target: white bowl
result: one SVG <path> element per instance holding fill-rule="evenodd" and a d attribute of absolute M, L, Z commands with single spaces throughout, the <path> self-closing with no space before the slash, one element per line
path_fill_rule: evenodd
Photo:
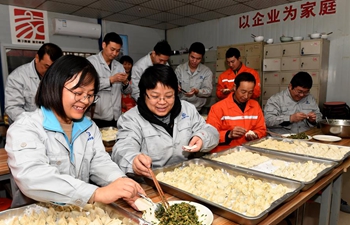
<path fill-rule="evenodd" d="M 264 38 L 263 36 L 256 36 L 255 38 L 254 36 L 254 41 L 257 42 L 261 42 L 265 39 Z"/>
<path fill-rule="evenodd" d="M 266 43 L 271 44 L 273 43 L 273 39 L 271 38 L 267 40 Z"/>
<path fill-rule="evenodd" d="M 303 37 L 299 36 L 295 36 L 297 37 L 293 37 L 293 41 L 299 41 L 303 40 Z"/>
<path fill-rule="evenodd" d="M 312 33 L 314 34 L 310 34 L 310 38 L 312 39 L 316 39 L 321 37 L 321 34 L 319 33 Z"/>
<path fill-rule="evenodd" d="M 321 37 L 323 39 L 327 39 L 328 37 L 328 35 L 326 34 L 322 34 Z"/>

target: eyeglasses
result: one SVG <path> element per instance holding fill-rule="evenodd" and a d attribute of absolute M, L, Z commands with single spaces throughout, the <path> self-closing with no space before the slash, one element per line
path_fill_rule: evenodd
<path fill-rule="evenodd" d="M 74 97 L 75 101 L 80 101 L 82 102 L 86 100 L 84 99 L 88 99 L 88 102 L 91 103 L 96 103 L 99 99 L 100 97 L 97 95 L 87 95 L 83 96 L 84 93 L 80 92 L 74 92 L 66 87 L 64 86 L 65 90 L 66 89 L 70 92 L 74 94 Z"/>
<path fill-rule="evenodd" d="M 172 101 L 174 99 L 175 95 L 168 96 L 162 97 L 147 96 L 149 95 L 147 93 L 146 95 L 151 101 L 156 102 L 161 102 L 159 101 L 163 100 L 167 102 Z"/>
<path fill-rule="evenodd" d="M 308 96 L 310 93 L 309 89 L 308 91 L 306 91 L 298 90 L 294 88 L 295 89 L 293 89 L 295 93 L 299 95 Z"/>

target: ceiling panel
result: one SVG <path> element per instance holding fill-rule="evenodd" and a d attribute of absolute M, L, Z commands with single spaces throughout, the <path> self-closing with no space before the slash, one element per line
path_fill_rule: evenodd
<path fill-rule="evenodd" d="M 165 11 L 175 8 L 185 5 L 185 3 L 174 1 L 156 0 L 151 0 L 139 5 L 141 6 L 145 6 L 149 8 Z"/>
<path fill-rule="evenodd" d="M 66 14 L 70 14 L 82 8 L 82 6 L 73 5 L 65 3 L 49 1 L 44 2 L 44 3 L 37 7 L 37 9 L 48 11 L 51 11 Z"/>
<path fill-rule="evenodd" d="M 234 4 L 233 0 L 222 0 L 218 1 L 208 0 L 201 0 L 203 1 L 199 1 L 192 4 L 209 10 L 213 10 L 217 9 L 222 8 L 233 5 Z"/>
<path fill-rule="evenodd" d="M 110 21 L 133 24 L 141 26 L 151 27 L 159 29 L 171 29 L 177 27 L 186 26 L 192 24 L 238 14 L 244 13 L 258 9 L 266 8 L 301 0 L 0 0 L 0 4 L 11 5 L 28 8 L 44 10 L 48 11 L 79 16 L 83 17 L 104 19 Z"/>

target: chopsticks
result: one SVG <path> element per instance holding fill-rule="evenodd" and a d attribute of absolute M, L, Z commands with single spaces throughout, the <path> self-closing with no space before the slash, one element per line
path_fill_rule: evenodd
<path fill-rule="evenodd" d="M 156 187 L 159 194 L 161 198 L 162 203 L 164 207 L 166 210 L 170 207 L 168 202 L 160 185 L 153 172 L 151 168 L 148 168 L 148 170 Z"/>

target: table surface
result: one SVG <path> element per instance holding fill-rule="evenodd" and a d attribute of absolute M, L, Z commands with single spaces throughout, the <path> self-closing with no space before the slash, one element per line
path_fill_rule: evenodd
<path fill-rule="evenodd" d="M 291 200 L 281 205 L 273 211 L 263 220 L 258 224 L 265 225 L 270 225 L 277 224 L 294 211 L 302 205 L 325 187 L 335 179 L 347 169 L 350 165 L 350 158 L 345 160 L 341 165 L 334 169 L 327 175 L 323 177 L 318 181 L 309 189 L 306 191 L 301 192 Z M 7 155 L 5 149 L 0 149 L 0 175 L 9 174 L 9 169 L 7 165 Z M 148 196 L 155 202 L 159 202 L 160 199 L 156 190 L 146 184 L 142 184 Z M 228 220 L 218 215 L 214 214 L 214 218 L 213 225 L 221 225 L 238 224 Z M 128 211 L 141 216 L 141 212 L 137 212 L 128 205 L 122 200 L 116 202 Z M 344 139 L 337 142 L 333 142 L 329 144 L 348 146 L 350 146 L 350 139 Z M 321 130 L 315 128 L 305 132 L 309 135 L 312 136 L 317 134 L 321 134 Z M 168 200 L 177 200 L 179 199 L 166 192 L 166 196 Z M 316 142 L 320 142 L 312 139 L 311 141 Z"/>

